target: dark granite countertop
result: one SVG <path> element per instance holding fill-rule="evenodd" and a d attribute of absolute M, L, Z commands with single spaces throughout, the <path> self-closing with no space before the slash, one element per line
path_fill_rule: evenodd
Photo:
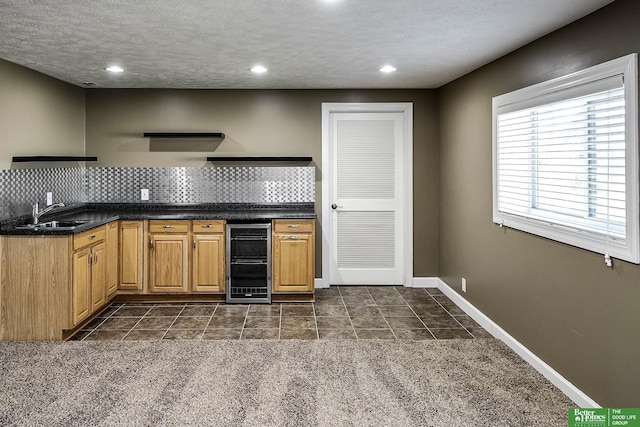
<path fill-rule="evenodd" d="M 294 204 L 214 204 L 192 205 L 142 204 L 93 204 L 75 205 L 71 207 L 55 210 L 40 218 L 40 222 L 55 220 L 84 220 L 89 221 L 72 229 L 21 229 L 15 227 L 31 221 L 29 216 L 10 219 L 0 222 L 0 235 L 71 235 L 97 227 L 116 220 L 149 220 L 154 219 L 169 220 L 218 219 L 230 221 L 262 221 L 276 219 L 315 219 L 316 215 L 313 203 L 298 203 Z"/>

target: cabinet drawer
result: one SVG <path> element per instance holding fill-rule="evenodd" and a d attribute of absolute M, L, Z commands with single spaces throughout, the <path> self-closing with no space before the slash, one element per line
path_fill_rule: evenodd
<path fill-rule="evenodd" d="M 274 231 L 277 233 L 309 233 L 313 232 L 314 224 L 314 220 L 274 220 Z"/>
<path fill-rule="evenodd" d="M 189 220 L 151 220 L 149 224 L 149 229 L 151 233 L 187 233 L 189 230 Z"/>
<path fill-rule="evenodd" d="M 195 233 L 223 233 L 225 229 L 225 220 L 193 220 L 192 227 L 192 231 Z"/>
<path fill-rule="evenodd" d="M 75 235 L 74 236 L 73 243 L 74 251 L 94 243 L 104 240 L 106 235 L 106 226 L 101 226 Z"/>

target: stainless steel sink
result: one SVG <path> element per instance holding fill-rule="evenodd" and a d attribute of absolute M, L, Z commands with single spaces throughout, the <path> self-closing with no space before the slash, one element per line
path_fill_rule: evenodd
<path fill-rule="evenodd" d="M 62 230 L 72 230 L 79 226 L 91 222 L 88 220 L 65 220 L 59 221 L 56 220 L 52 221 L 44 222 L 36 224 L 28 224 L 16 226 L 17 229 L 40 230 L 49 230 L 53 229 Z"/>

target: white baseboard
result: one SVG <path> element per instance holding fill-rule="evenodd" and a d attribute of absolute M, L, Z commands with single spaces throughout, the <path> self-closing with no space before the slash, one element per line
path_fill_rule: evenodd
<path fill-rule="evenodd" d="M 436 277 L 414 277 L 413 280 L 413 286 L 411 287 L 418 288 L 435 288 L 439 287 L 440 279 Z"/>
<path fill-rule="evenodd" d="M 424 288 L 437 288 L 439 284 L 440 279 L 436 277 L 413 277 L 411 286 L 407 285 L 406 287 Z M 323 278 L 314 278 L 314 286 L 316 289 L 329 288 L 329 285 L 325 286 Z"/>
<path fill-rule="evenodd" d="M 601 406 L 580 390 L 541 359 L 528 349 L 455 291 L 440 279 L 436 279 L 438 282 L 437 287 L 459 307 L 492 335 L 496 338 L 501 340 L 515 352 L 576 403 L 577 406 L 583 408 L 600 408 Z"/>

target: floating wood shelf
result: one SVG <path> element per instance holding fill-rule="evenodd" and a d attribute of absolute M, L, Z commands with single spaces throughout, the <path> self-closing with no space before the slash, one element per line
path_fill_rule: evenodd
<path fill-rule="evenodd" d="M 207 161 L 216 162 L 305 162 L 307 163 L 312 161 L 312 157 L 236 157 L 228 156 L 226 157 L 207 157 Z"/>
<path fill-rule="evenodd" d="M 97 157 L 75 156 L 14 156 L 12 159 L 13 162 L 53 162 L 76 161 L 97 161 Z"/>
<path fill-rule="evenodd" d="M 225 134 L 221 132 L 163 132 L 145 132 L 142 134 L 146 137 L 159 138 L 220 138 L 225 138 Z"/>

